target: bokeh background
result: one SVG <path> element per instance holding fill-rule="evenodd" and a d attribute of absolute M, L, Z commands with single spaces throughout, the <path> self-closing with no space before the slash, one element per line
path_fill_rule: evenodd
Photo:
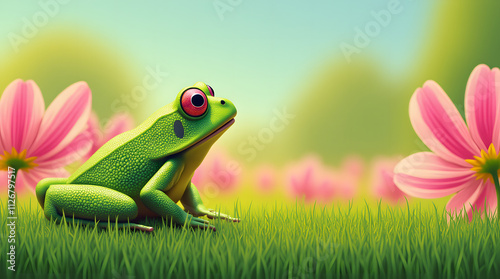
<path fill-rule="evenodd" d="M 412 93 L 427 80 L 432 79 L 441 84 L 463 114 L 463 97 L 468 76 L 476 65 L 484 63 L 491 67 L 500 67 L 500 3 L 496 2 L 383 0 L 371 1 L 282 1 L 212 0 L 131 2 L 109 1 L 40 0 L 36 1 L 3 1 L 0 5 L 0 87 L 2 91 L 14 78 L 33 79 L 40 87 L 47 104 L 69 84 L 82 80 L 87 81 L 93 91 L 93 107 L 103 127 L 109 118 L 118 113 L 127 113 L 138 124 L 157 109 L 173 100 L 180 89 L 200 81 L 210 84 L 219 96 L 230 99 L 239 108 L 236 122 L 216 144 L 194 178 L 209 205 L 238 201 L 242 203 L 304 200 L 310 203 L 333 204 L 366 200 L 372 202 L 379 199 L 393 205 L 404 200 L 404 195 L 391 186 L 391 169 L 398 160 L 412 153 L 426 149 L 413 131 L 408 116 L 408 104 Z M 145 87 L 145 78 L 156 81 Z M 444 204 L 447 198 L 435 202 Z"/>

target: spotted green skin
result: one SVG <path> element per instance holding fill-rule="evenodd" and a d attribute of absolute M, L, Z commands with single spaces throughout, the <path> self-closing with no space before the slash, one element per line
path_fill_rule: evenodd
<path fill-rule="evenodd" d="M 182 89 L 173 102 L 161 108 L 135 129 L 116 136 L 104 145 L 88 160 L 68 178 L 47 178 L 40 181 L 36 187 L 37 198 L 44 211 L 45 217 L 59 222 L 65 219 L 69 222 L 75 221 L 82 224 L 94 224 L 98 221 L 98 226 L 106 227 L 109 221 L 116 223 L 121 227 L 130 227 L 150 232 L 154 229 L 139 223 L 146 217 L 161 217 L 170 218 L 174 223 L 216 230 L 205 220 L 196 217 L 206 215 L 210 218 L 221 218 L 233 221 L 239 221 L 227 215 L 218 213 L 205 207 L 195 186 L 191 182 L 192 175 L 216 140 L 224 133 L 236 114 L 236 108 L 229 100 L 211 96 L 206 84 L 199 82 L 193 86 Z M 208 107 L 204 115 L 197 117 L 191 117 L 184 112 L 180 104 L 181 93 L 190 88 L 197 88 L 203 91 L 207 97 Z M 182 137 L 175 133 L 173 124 L 181 121 L 184 132 Z M 178 200 L 182 203 L 184 210 L 177 205 Z"/>

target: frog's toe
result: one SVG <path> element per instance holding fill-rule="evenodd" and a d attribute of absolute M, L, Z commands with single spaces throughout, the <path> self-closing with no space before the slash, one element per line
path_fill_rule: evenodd
<path fill-rule="evenodd" d="M 206 224 L 202 224 L 204 225 L 198 226 L 198 228 L 206 230 L 213 230 L 211 231 L 216 232 L 216 228 L 214 226 Z"/>
<path fill-rule="evenodd" d="M 193 217 L 193 220 L 201 223 L 209 224 L 209 221 L 208 220 L 200 219 L 202 218 Z"/>
<path fill-rule="evenodd" d="M 209 214 L 207 214 L 207 216 L 209 219 L 213 219 L 218 218 L 224 220 L 235 222 L 239 222 L 241 221 L 237 218 L 234 218 L 226 214 L 220 213 L 212 209 L 209 209 Z"/>
<path fill-rule="evenodd" d="M 189 225 L 190 227 L 195 228 L 207 230 L 211 230 L 215 232 L 216 230 L 215 226 L 209 225 L 208 221 L 197 218 L 194 218 L 202 221 L 198 221 L 193 219 Z"/>

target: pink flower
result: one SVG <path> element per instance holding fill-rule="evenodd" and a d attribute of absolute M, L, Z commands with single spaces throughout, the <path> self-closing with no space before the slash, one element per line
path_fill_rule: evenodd
<path fill-rule="evenodd" d="M 472 219 L 472 209 L 494 213 L 497 203 L 495 193 L 499 194 L 498 173 L 500 166 L 500 159 L 497 153 L 500 147 L 500 70 L 496 68 L 491 69 L 485 65 L 479 65 L 472 71 L 467 84 L 465 95 L 465 115 L 468 127 L 455 106 L 439 85 L 433 81 L 427 81 L 422 88 L 418 88 L 411 98 L 409 112 L 413 127 L 417 134 L 432 152 L 422 152 L 414 154 L 404 159 L 396 166 L 394 181 L 401 190 L 410 195 L 422 198 L 437 198 L 456 193 L 449 201 L 446 208 L 455 214 L 465 209 L 470 220 Z"/>
<path fill-rule="evenodd" d="M 374 161 L 372 169 L 371 186 L 372 191 L 375 197 L 391 203 L 396 204 L 405 200 L 406 195 L 398 188 L 394 182 L 394 168 L 400 160 L 395 158 L 379 158 Z"/>
<path fill-rule="evenodd" d="M 289 191 L 290 195 L 295 198 L 304 198 L 306 202 L 314 202 L 317 196 L 317 192 L 320 184 L 323 184 L 323 192 L 330 192 L 333 197 L 333 187 L 328 187 L 330 183 L 328 182 L 329 178 L 325 177 L 325 172 L 321 165 L 320 160 L 314 156 L 308 156 L 296 164 L 289 167 L 287 172 Z"/>
<path fill-rule="evenodd" d="M 261 165 L 263 166 L 259 166 L 255 172 L 255 177 L 257 184 L 258 188 L 263 192 L 268 192 L 272 191 L 276 183 L 276 171 L 272 166 L 266 165 Z"/>
<path fill-rule="evenodd" d="M 16 189 L 18 193 L 30 188 L 32 192 L 39 180 L 48 177 L 64 177 L 69 176 L 64 167 L 68 164 L 78 159 L 89 150 L 91 142 L 85 137 L 81 133 L 85 126 L 91 110 L 91 92 L 86 82 L 79 82 L 70 86 L 60 93 L 46 110 L 43 98 L 39 88 L 34 81 L 30 80 L 25 82 L 19 79 L 9 84 L 0 99 L 0 177 L 4 178 L 2 184 L 7 181 L 6 171 L 9 166 L 17 169 Z"/>
<path fill-rule="evenodd" d="M 241 168 L 239 163 L 235 160 L 228 157 L 224 152 L 216 150 L 211 150 L 201 164 L 196 170 L 192 178 L 192 183 L 196 185 L 202 194 L 210 193 L 213 195 L 220 193 L 229 193 L 235 190 L 240 180 Z"/>
<path fill-rule="evenodd" d="M 360 157 L 352 155 L 351 156 L 347 156 L 343 161 L 341 166 L 342 172 L 351 177 L 359 179 L 362 175 L 364 171 L 364 165 L 363 161 Z"/>
<path fill-rule="evenodd" d="M 119 113 L 112 116 L 106 124 L 104 128 L 102 128 L 99 122 L 98 116 L 93 111 L 90 116 L 87 124 L 87 128 L 84 132 L 92 141 L 92 145 L 89 151 L 82 159 L 84 161 L 88 159 L 102 146 L 108 141 L 114 137 L 118 135 L 134 128 L 134 121 L 132 117 L 128 114 L 124 113 Z"/>
<path fill-rule="evenodd" d="M 363 177 L 364 168 L 365 168 L 363 160 L 357 156 L 352 155 L 348 156 L 343 160 L 340 172 L 338 175 L 339 182 L 337 186 L 337 191 L 339 198 L 349 200 L 355 197 L 357 193 L 361 180 Z"/>
<path fill-rule="evenodd" d="M 294 198 L 304 198 L 306 202 L 311 203 L 316 201 L 324 204 L 331 203 L 335 198 L 350 199 L 354 197 L 359 179 L 353 176 L 357 173 L 359 165 L 357 160 L 350 161 L 353 158 L 349 158 L 344 162 L 344 166 L 341 171 L 334 171 L 324 166 L 320 160 L 314 156 L 307 156 L 298 163 L 288 167 L 287 173 L 288 181 L 288 187 L 289 195 Z M 349 173 L 354 170 L 357 172 Z M 356 167 L 352 169 L 349 167 Z"/>

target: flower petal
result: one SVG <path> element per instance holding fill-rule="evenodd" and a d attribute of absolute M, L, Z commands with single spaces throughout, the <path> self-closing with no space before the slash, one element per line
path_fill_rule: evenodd
<path fill-rule="evenodd" d="M 0 129 L 0 151 L 2 154 L 4 150 L 7 150 L 6 146 L 5 148 L 2 140 L 2 134 Z"/>
<path fill-rule="evenodd" d="M 474 205 L 474 208 L 481 211 L 483 213 L 486 205 L 486 211 L 488 215 L 489 216 L 493 215 L 496 211 L 497 207 L 497 203 L 496 190 L 494 185 L 492 181 L 490 180 L 485 181 L 487 182 L 483 182 L 484 186 Z"/>
<path fill-rule="evenodd" d="M 41 123 L 45 108 L 44 101 L 39 88 L 35 82 L 31 80 L 24 82 L 18 79 L 8 85 L 3 94 L 0 100 L 0 131 L 2 149 L 10 152 L 13 146 L 19 152 L 25 149 L 29 149 L 36 137 Z"/>
<path fill-rule="evenodd" d="M 465 114 L 471 135 L 480 149 L 487 150 L 492 141 L 498 149 L 498 136 L 495 136 L 495 142 L 493 142 L 494 138 L 494 132 L 495 128 L 498 124 L 497 120 L 500 116 L 500 71 L 497 67 L 491 70 L 488 66 L 481 64 L 476 67 L 472 72 L 468 80 L 465 97 Z"/>
<path fill-rule="evenodd" d="M 85 157 L 89 152 L 93 144 L 92 138 L 88 131 L 83 131 L 85 132 L 79 134 L 74 140 L 63 149 L 57 153 L 50 157 L 44 157 L 41 159 L 36 160 L 36 163 L 43 167 L 50 168 L 57 168 L 64 167 L 80 159 Z"/>
<path fill-rule="evenodd" d="M 29 172 L 22 170 L 19 173 L 22 175 L 17 177 L 21 177 L 22 183 L 22 187 L 21 185 L 23 191 L 28 190 L 35 194 L 35 188 L 38 182 L 44 178 L 53 177 L 69 177 L 69 173 L 65 169 L 61 168 L 54 168 L 56 169 L 39 167 L 38 168 L 29 170 Z M 16 190 L 18 189 L 17 180 L 16 182 Z"/>
<path fill-rule="evenodd" d="M 401 159 L 396 160 L 391 158 L 380 158 L 375 160 L 372 167 L 371 183 L 371 187 L 373 195 L 378 198 L 395 204 L 400 201 L 404 201 L 406 196 L 394 183 L 394 168 Z"/>
<path fill-rule="evenodd" d="M 456 215 L 460 213 L 463 215 L 466 211 L 469 218 L 469 221 L 471 221 L 473 216 L 472 208 L 476 209 L 477 202 L 482 198 L 484 204 L 484 195 L 481 194 L 485 191 L 485 184 L 480 180 L 474 180 L 466 186 L 466 187 L 451 198 L 446 207 L 446 209 L 452 213 L 452 216 Z"/>
<path fill-rule="evenodd" d="M 104 135 L 104 141 L 102 144 L 106 143 L 108 141 L 114 137 L 120 134 L 130 130 L 135 127 L 134 126 L 134 121 L 132 117 L 128 114 L 122 113 L 112 116 L 111 118 L 108 122 L 105 128 Z"/>
<path fill-rule="evenodd" d="M 443 197 L 458 192 L 468 185 L 471 181 L 475 181 L 474 172 L 467 168 L 462 167 L 449 162 L 430 152 L 420 152 L 409 156 L 397 164 L 394 170 L 394 183 L 405 193 L 409 195 L 421 198 L 434 198 Z"/>
<path fill-rule="evenodd" d="M 422 88 L 417 89 L 411 98 L 409 111 L 410 115 L 410 119 L 415 131 L 420 138 L 426 145 L 430 149 L 437 155 L 443 159 L 456 164 L 464 166 L 471 166 L 464 160 L 473 158 L 473 156 L 479 154 L 479 149 L 471 137 L 467 127 L 460 114 L 452 102 L 439 85 L 433 81 L 427 81 Z"/>
<path fill-rule="evenodd" d="M 8 188 L 8 172 L 4 170 L 0 170 L 0 191 L 1 189 L 2 193 L 6 193 L 6 192 Z"/>
<path fill-rule="evenodd" d="M 60 93 L 48 108 L 43 118 L 38 136 L 33 144 L 32 153 L 28 156 L 36 156 L 43 160 L 56 154 L 66 147 L 69 143 L 73 141 L 77 135 L 81 133 L 85 127 L 91 110 L 91 93 L 88 85 L 84 82 L 78 82 L 66 88 L 62 93 Z"/>
<path fill-rule="evenodd" d="M 90 137 L 88 138 L 92 141 L 92 145 L 87 154 L 84 155 L 80 160 L 85 161 L 89 159 L 101 146 L 101 144 L 103 140 L 103 135 L 100 128 L 99 120 L 95 112 L 92 111 L 90 115 L 87 123 L 87 127 L 83 133 L 85 133 Z"/>

